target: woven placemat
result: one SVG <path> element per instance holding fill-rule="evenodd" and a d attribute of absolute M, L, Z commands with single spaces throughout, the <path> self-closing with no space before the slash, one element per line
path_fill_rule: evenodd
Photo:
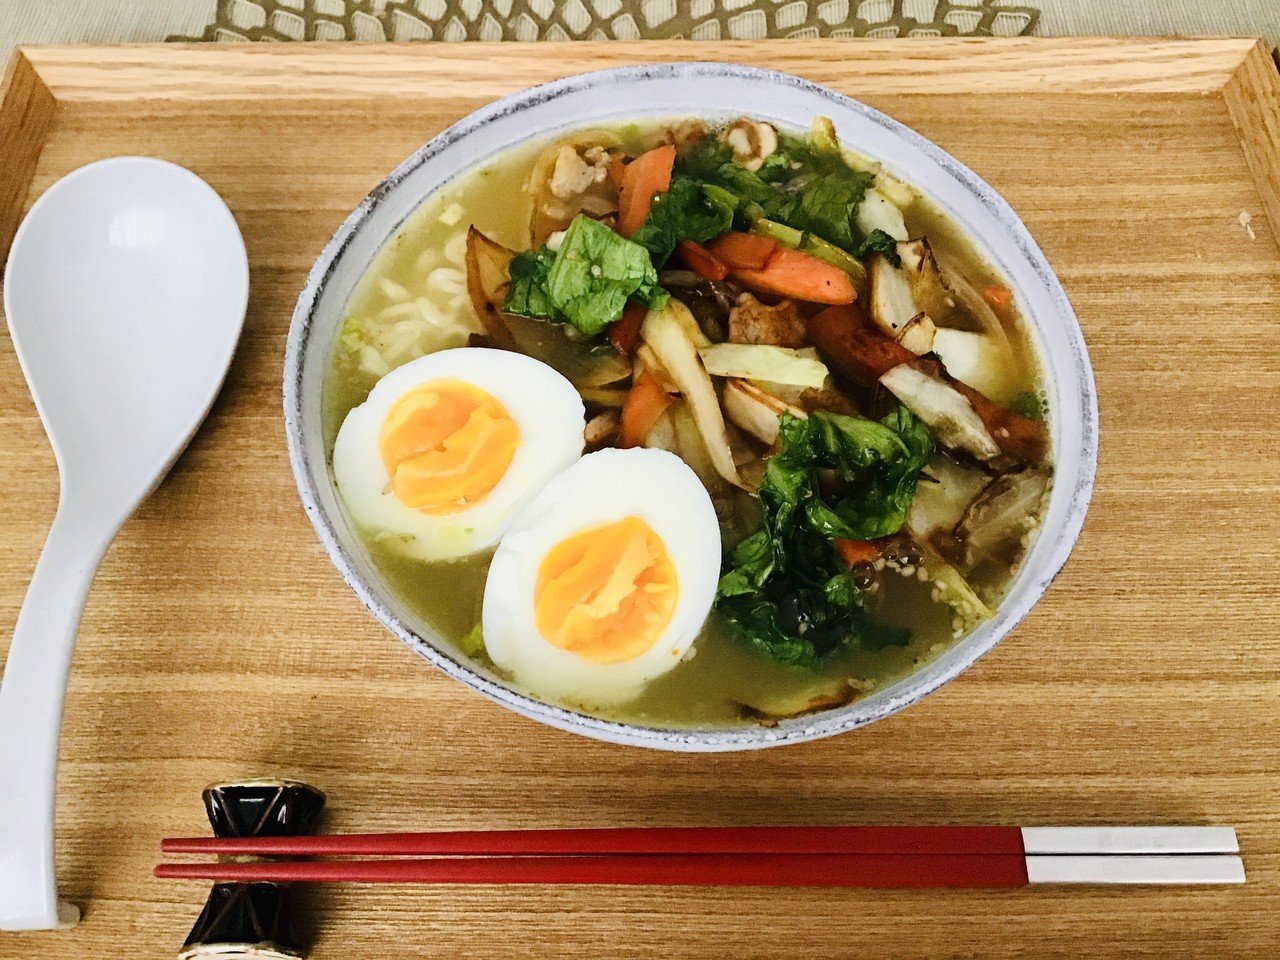
<path fill-rule="evenodd" d="M 482 41 L 688 39 L 696 40 L 785 38 L 990 35 L 1013 36 L 1031 32 L 1039 16 L 1036 8 L 991 0 L 683 0 L 380 0 L 221 0 L 215 18 L 200 35 L 175 39 L 230 40 L 407 40 Z"/>

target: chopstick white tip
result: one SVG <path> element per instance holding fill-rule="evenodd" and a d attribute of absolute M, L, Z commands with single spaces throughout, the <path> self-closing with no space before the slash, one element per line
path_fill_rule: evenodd
<path fill-rule="evenodd" d="M 1213 855 L 1161 856 L 1086 855 L 1082 856 L 1048 855 L 1026 857 L 1028 882 L 1032 884 L 1170 885 L 1204 885 L 1243 884 L 1246 878 L 1242 861 L 1239 856 Z"/>

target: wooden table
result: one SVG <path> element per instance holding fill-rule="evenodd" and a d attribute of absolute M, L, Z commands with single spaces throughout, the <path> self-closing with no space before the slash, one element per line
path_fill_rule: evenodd
<path fill-rule="evenodd" d="M 150 879 L 160 836 L 206 833 L 198 791 L 212 779 L 285 773 L 329 791 L 328 830 L 568 825 L 829 822 L 1224 823 L 1239 826 L 1250 883 L 1229 889 L 1037 889 L 1014 892 L 347 887 L 314 893 L 315 958 L 583 956 L 588 957 L 1267 957 L 1279 942 L 1280 606 L 1273 557 L 1280 534 L 1279 168 L 1276 70 L 1263 48 L 1246 41 L 1013 40 L 630 45 L 198 46 L 27 49 L 16 62 L 0 117 L 0 234 L 6 246 L 18 214 L 57 177 L 88 160 L 124 152 L 160 155 L 194 169 L 224 195 L 244 231 L 253 267 L 248 327 L 224 392 L 187 455 L 116 540 L 88 602 L 68 697 L 60 779 L 59 854 L 63 894 L 87 908 L 72 932 L 0 936 L 0 958 L 165 957 L 180 943 L 206 895 L 203 886 Z M 760 753 L 716 756 L 669 755 L 587 741 L 511 715 L 430 669 L 365 614 L 328 562 L 299 507 L 285 453 L 279 397 L 285 327 L 306 270 L 342 217 L 391 166 L 447 123 L 500 95 L 552 77 L 630 61 L 713 57 L 776 66 L 841 89 L 905 121 L 976 169 L 1008 198 L 1040 241 L 1077 307 L 1092 352 L 1101 396 L 1102 456 L 1093 510 L 1072 561 L 1027 622 L 970 672 L 904 713 L 837 739 Z M 2 650 L 56 501 L 55 468 L 7 339 L 0 340 L 0 633 Z"/>

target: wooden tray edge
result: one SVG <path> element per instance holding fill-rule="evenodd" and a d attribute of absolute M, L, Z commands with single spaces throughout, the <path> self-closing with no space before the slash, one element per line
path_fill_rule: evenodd
<path fill-rule="evenodd" d="M 14 54 L 5 73 L 0 101 L 0 156 L 5 160 L 0 166 L 0 266 L 6 261 L 11 242 L 21 219 L 38 160 L 56 120 L 59 107 L 53 95 L 23 51 L 18 49 Z"/>
<path fill-rule="evenodd" d="M 1242 149 L 1272 231 L 1280 247 L 1280 66 L 1265 41 L 1259 40 L 1252 47 L 1222 89 L 1222 95 L 1229 114 L 1240 138 Z"/>
<path fill-rule="evenodd" d="M 950 73 L 967 91 L 988 83 L 994 92 L 1031 69 L 1037 70 L 1036 93 L 1198 92 L 1221 95 L 1235 127 L 1273 233 L 1280 238 L 1280 77 L 1267 45 L 1257 38 L 952 38 L 857 40 L 859 57 L 889 65 L 867 79 L 872 87 L 895 90 L 892 62 L 903 57 L 936 63 L 939 78 Z M 128 99 L 137 86 L 126 67 L 160 70 L 170 82 L 155 84 L 156 96 L 167 100 L 234 95 L 243 75 L 237 71 L 212 72 L 206 82 L 174 86 L 176 76 L 192 77 L 201 60 L 254 66 L 255 87 L 244 96 L 297 96 L 319 99 L 335 91 L 332 54 L 356 55 L 381 64 L 423 44 L 347 42 L 243 45 L 206 43 L 24 46 L 16 50 L 7 68 L 0 99 L 0 186 L 0 264 L 4 263 L 29 195 L 38 160 L 61 111 L 62 102 Z M 694 41 L 562 43 L 566 74 L 627 62 L 699 59 L 710 46 Z M 410 60 L 409 73 L 415 74 L 444 59 L 454 64 L 526 54 L 528 44 L 433 44 L 430 56 Z M 715 58 L 749 61 L 760 58 L 761 41 L 716 43 Z M 818 62 L 827 57 L 847 57 L 851 41 L 794 41 Z M 288 76 L 313 63 L 318 73 L 293 90 L 281 83 L 281 62 L 288 63 Z M 1203 59 L 1203 69 L 1162 79 L 1161 70 L 1192 55 Z M 373 92 L 351 88 L 348 77 L 339 77 L 345 97 L 365 98 Z M 383 71 L 373 71 L 367 80 L 375 86 L 389 79 Z"/>

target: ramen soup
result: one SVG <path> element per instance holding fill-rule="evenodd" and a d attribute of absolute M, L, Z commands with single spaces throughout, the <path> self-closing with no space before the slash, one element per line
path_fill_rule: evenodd
<path fill-rule="evenodd" d="M 325 391 L 326 432 L 338 497 L 379 571 L 419 629 L 531 696 L 607 719 L 665 727 L 761 724 L 842 706 L 907 674 L 992 615 L 1036 531 L 1052 480 L 1040 368 L 1009 286 L 920 191 L 838 143 L 826 118 L 801 133 L 743 117 L 718 126 L 687 119 L 584 131 L 514 150 L 431 194 L 375 259 L 351 296 Z"/>

